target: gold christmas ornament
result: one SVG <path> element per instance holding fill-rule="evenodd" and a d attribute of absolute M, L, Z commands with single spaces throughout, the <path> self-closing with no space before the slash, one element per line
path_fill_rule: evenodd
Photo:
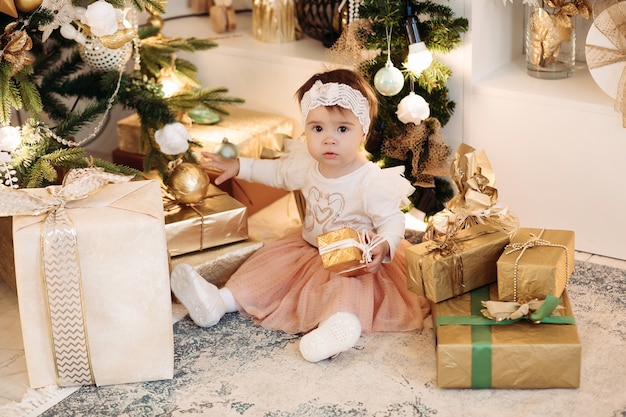
<path fill-rule="evenodd" d="M 204 170 L 199 165 L 192 163 L 184 162 L 176 166 L 168 179 L 167 185 L 170 192 L 179 204 L 193 204 L 200 203 L 205 197 L 210 184 L 210 179 Z"/>
<path fill-rule="evenodd" d="M 32 48 L 33 44 L 31 39 L 28 35 L 25 30 L 20 30 L 14 31 L 19 22 L 10 22 L 5 28 L 4 32 L 0 37 L 0 46 L 3 50 L 3 59 L 12 64 L 12 75 L 20 71 L 26 66 L 34 63 L 34 58 L 27 52 Z"/>
<path fill-rule="evenodd" d="M 15 3 L 14 0 L 0 0 L 0 13 L 8 15 L 14 18 L 17 18 L 18 16 Z"/>
<path fill-rule="evenodd" d="M 30 13 L 34 11 L 42 4 L 43 0 L 15 0 L 14 2 L 17 10 L 24 13 Z"/>
<path fill-rule="evenodd" d="M 164 20 L 160 15 L 155 13 L 156 14 L 151 14 L 151 16 L 147 19 L 146 24 L 153 27 L 157 28 L 162 29 L 164 25 Z"/>
<path fill-rule="evenodd" d="M 107 48 L 112 49 L 118 49 L 122 47 L 126 44 L 134 39 L 137 35 L 135 30 L 131 28 L 125 28 L 119 30 L 111 35 L 100 36 L 99 39 L 102 44 Z"/>

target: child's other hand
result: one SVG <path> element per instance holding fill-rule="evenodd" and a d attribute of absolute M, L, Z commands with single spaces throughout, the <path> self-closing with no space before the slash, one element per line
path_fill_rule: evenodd
<path fill-rule="evenodd" d="M 217 154 L 208 152 L 201 152 L 202 156 L 209 159 L 200 162 L 200 166 L 207 169 L 222 172 L 215 180 L 215 184 L 219 185 L 227 180 L 236 176 L 239 172 L 239 159 L 233 159 L 225 158 Z"/>
<path fill-rule="evenodd" d="M 379 244 L 372 249 L 371 252 L 372 258 L 372 262 L 367 264 L 366 269 L 370 273 L 375 273 L 379 270 L 384 259 L 390 254 L 390 250 L 389 243 L 385 240 Z"/>

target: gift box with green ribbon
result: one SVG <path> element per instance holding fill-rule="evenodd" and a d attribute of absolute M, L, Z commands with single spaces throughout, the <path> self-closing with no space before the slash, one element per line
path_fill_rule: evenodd
<path fill-rule="evenodd" d="M 486 305 L 498 299 L 497 284 L 482 287 L 458 297 L 433 305 L 433 317 L 436 329 L 437 385 L 442 388 L 500 388 L 511 389 L 534 388 L 577 388 L 580 382 L 581 346 L 567 291 L 559 298 L 551 296 L 538 302 L 539 308 L 531 313 L 527 306 L 514 303 L 500 303 L 495 308 L 507 309 L 514 304 L 513 318 L 498 319 L 487 313 Z"/>
<path fill-rule="evenodd" d="M 508 234 L 490 225 L 477 225 L 448 235 L 414 245 L 407 249 L 406 256 L 408 279 L 408 288 L 412 291 L 427 298 L 432 301 L 439 302 L 467 292 L 473 289 L 495 282 L 497 278 L 496 263 L 504 248 L 510 242 Z"/>

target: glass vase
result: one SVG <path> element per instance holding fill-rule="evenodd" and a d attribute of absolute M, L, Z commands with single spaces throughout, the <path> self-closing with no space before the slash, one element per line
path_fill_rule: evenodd
<path fill-rule="evenodd" d="M 524 23 L 525 27 L 525 45 L 527 74 L 540 79 L 559 79 L 571 77 L 574 71 L 576 56 L 576 45 L 575 20 L 571 18 L 564 20 L 557 19 L 555 10 L 546 6 L 540 7 L 525 6 L 526 11 Z"/>

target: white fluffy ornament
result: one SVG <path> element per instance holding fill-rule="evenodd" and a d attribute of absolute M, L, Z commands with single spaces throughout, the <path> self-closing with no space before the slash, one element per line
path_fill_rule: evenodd
<path fill-rule="evenodd" d="M 416 124 L 420 124 L 425 119 L 429 117 L 430 113 L 429 105 L 424 98 L 411 91 L 408 95 L 401 100 L 398 106 L 396 114 L 397 114 L 399 120 L 405 124 L 410 122 Z"/>

